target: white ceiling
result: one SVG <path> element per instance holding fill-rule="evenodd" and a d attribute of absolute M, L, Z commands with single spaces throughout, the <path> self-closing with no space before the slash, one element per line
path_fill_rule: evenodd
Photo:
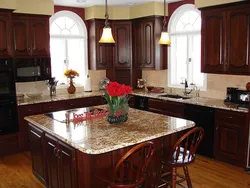
<path fill-rule="evenodd" d="M 65 6 L 74 7 L 81 7 L 83 8 L 98 5 L 105 5 L 105 0 L 53 0 L 55 5 Z M 164 2 L 164 0 L 108 0 L 108 6 L 131 6 L 141 4 L 148 2 L 154 2 L 152 1 L 159 2 Z M 167 3 L 179 1 L 182 1 L 180 0 L 166 0 Z M 80 2 L 81 1 L 83 2 Z"/>

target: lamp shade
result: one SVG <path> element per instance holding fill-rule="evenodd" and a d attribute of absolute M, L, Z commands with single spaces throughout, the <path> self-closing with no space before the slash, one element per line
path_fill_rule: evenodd
<path fill-rule="evenodd" d="M 162 31 L 161 33 L 161 37 L 159 41 L 158 40 L 158 44 L 166 45 L 170 45 L 171 43 L 169 36 L 169 33 L 165 31 Z"/>
<path fill-rule="evenodd" d="M 110 27 L 104 27 L 103 30 L 102 36 L 99 42 L 100 43 L 115 43 L 114 39 L 112 35 L 112 32 Z"/>

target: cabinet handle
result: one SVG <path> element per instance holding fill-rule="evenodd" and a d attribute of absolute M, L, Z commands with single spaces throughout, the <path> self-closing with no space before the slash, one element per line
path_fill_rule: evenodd
<path fill-rule="evenodd" d="M 57 152 L 57 156 L 59 160 L 61 157 L 61 152 L 58 148 Z"/>
<path fill-rule="evenodd" d="M 28 112 L 32 112 L 31 108 L 30 110 L 29 108 Z"/>
<path fill-rule="evenodd" d="M 230 119 L 234 118 L 231 116 L 226 117 L 229 119 Z"/>
<path fill-rule="evenodd" d="M 57 157 L 57 150 L 56 152 L 57 148 L 55 147 L 53 151 L 55 156 Z"/>
<path fill-rule="evenodd" d="M 216 126 L 216 131 L 218 131 L 218 126 Z"/>

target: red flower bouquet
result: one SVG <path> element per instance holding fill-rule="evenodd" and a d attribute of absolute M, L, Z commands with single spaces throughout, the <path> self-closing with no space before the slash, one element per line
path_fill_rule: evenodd
<path fill-rule="evenodd" d="M 132 90 L 130 86 L 123 85 L 116 82 L 110 82 L 106 87 L 105 94 L 104 96 L 109 106 L 109 116 L 112 117 L 116 117 L 116 119 L 119 117 L 124 117 L 121 119 L 126 120 L 127 120 L 128 105 L 129 95 L 127 95 L 132 93 Z"/>

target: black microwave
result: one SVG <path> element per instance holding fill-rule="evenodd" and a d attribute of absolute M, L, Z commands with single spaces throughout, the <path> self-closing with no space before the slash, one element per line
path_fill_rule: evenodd
<path fill-rule="evenodd" d="M 236 103 L 241 104 L 248 104 L 250 100 L 250 91 L 244 90 L 239 90 L 239 88 L 236 92 Z"/>
<path fill-rule="evenodd" d="M 47 80 L 51 78 L 51 59 L 49 58 L 17 58 L 14 60 L 15 70 L 15 81 L 18 82 L 25 82 L 36 81 Z"/>

